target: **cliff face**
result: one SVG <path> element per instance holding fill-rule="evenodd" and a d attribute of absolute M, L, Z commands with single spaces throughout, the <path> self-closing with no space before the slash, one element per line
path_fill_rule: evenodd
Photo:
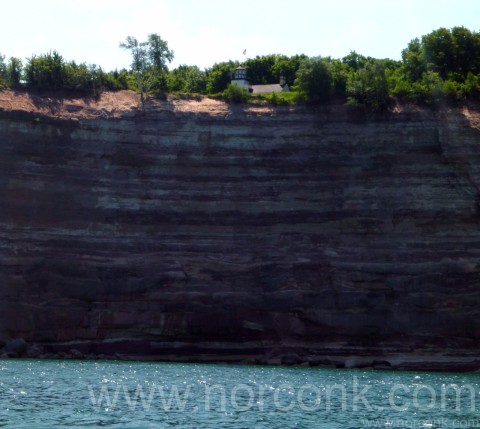
<path fill-rule="evenodd" d="M 475 357 L 480 350 L 480 231 L 479 227 L 480 133 L 460 110 L 403 112 L 380 118 L 360 118 L 339 107 L 310 110 L 280 108 L 261 111 L 239 107 L 207 113 L 155 108 L 144 117 L 132 115 L 100 119 L 61 119 L 20 112 L 0 112 L 0 340 L 22 337 L 52 353 L 74 348 L 81 352 L 156 359 L 201 360 L 326 364 L 360 366 L 384 360 L 399 368 L 477 368 Z"/>

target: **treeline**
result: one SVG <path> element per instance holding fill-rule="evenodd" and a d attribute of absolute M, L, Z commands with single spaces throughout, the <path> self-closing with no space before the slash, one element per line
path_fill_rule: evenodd
<path fill-rule="evenodd" d="M 218 63 L 203 71 L 196 66 L 182 65 L 172 70 L 167 69 L 165 60 L 171 61 L 173 53 L 158 35 L 150 35 L 149 41 L 122 47 L 130 49 L 133 55 L 132 68 L 127 70 L 104 72 L 100 67 L 66 60 L 57 52 L 31 57 L 23 64 L 19 58 L 10 58 L 7 62 L 0 54 L 0 86 L 19 88 L 75 91 L 95 94 L 105 90 L 131 89 L 156 95 L 162 93 L 230 94 L 232 98 L 247 99 L 249 94 L 238 94 L 238 88 L 229 88 L 234 69 L 242 64 L 247 70 L 247 77 L 251 84 L 277 83 L 283 76 L 292 91 L 287 100 L 317 103 L 336 100 L 365 106 L 373 110 L 385 109 L 394 98 L 417 103 L 432 104 L 443 102 L 454 102 L 470 99 L 480 99 L 480 34 L 460 26 L 450 29 L 440 28 L 420 38 L 412 40 L 402 52 L 402 59 L 398 61 L 366 57 L 353 52 L 343 58 L 272 55 L 258 56 L 240 63 L 236 61 Z M 146 54 L 156 53 L 163 67 L 152 67 L 155 63 L 155 55 L 146 63 L 157 75 L 150 79 L 154 84 L 142 87 L 141 47 Z M 137 39 L 127 38 L 130 42 Z"/>
<path fill-rule="evenodd" d="M 317 103 L 335 99 L 353 104 L 363 105 L 373 110 L 379 110 L 387 108 L 394 98 L 422 104 L 432 104 L 446 102 L 456 102 L 468 99 L 480 99 L 480 33 L 473 32 L 463 27 L 455 27 L 451 29 L 440 28 L 418 39 L 412 40 L 402 52 L 402 60 L 398 61 L 368 57 L 353 52 L 341 59 L 335 59 L 328 57 L 308 57 L 304 55 L 289 57 L 282 55 L 268 55 L 246 60 L 242 65 L 247 68 L 247 78 L 251 84 L 277 83 L 282 75 L 292 90 L 298 95 L 297 99 Z M 235 62 L 216 64 L 203 74 L 197 69 L 195 73 L 189 74 L 190 69 L 185 65 L 180 78 L 174 89 L 188 92 L 192 79 L 197 82 L 196 91 L 209 94 L 218 93 L 227 90 L 231 74 L 239 64 Z M 233 96 L 239 95 L 235 89 Z"/>
<path fill-rule="evenodd" d="M 12 57 L 6 62 L 4 56 L 0 55 L 0 86 L 15 88 L 24 88 L 36 90 L 62 90 L 93 94 L 97 94 L 106 89 L 111 90 L 116 90 L 128 87 L 127 81 L 129 73 L 125 70 L 121 72 L 104 72 L 101 67 L 84 63 L 78 64 L 74 61 L 66 61 L 58 52 L 54 51 L 46 54 L 29 58 L 24 65 L 19 58 Z"/>

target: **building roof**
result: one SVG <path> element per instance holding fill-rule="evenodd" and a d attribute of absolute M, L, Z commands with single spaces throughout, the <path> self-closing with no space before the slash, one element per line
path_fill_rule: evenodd
<path fill-rule="evenodd" d="M 279 84 L 269 84 L 265 85 L 251 85 L 250 88 L 252 89 L 252 93 L 254 94 L 267 93 L 273 93 L 271 92 L 277 93 L 285 91 L 288 91 L 288 86 L 284 85 L 283 86 Z"/>

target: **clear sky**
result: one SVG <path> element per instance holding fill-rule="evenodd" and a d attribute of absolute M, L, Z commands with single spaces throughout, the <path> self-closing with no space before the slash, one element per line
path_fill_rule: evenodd
<path fill-rule="evenodd" d="M 0 53 L 7 57 L 16 56 L 22 59 L 56 49 L 65 59 L 101 65 L 106 71 L 129 66 L 129 54 L 118 47 L 120 41 L 131 35 L 142 41 L 150 33 L 158 33 L 175 53 L 175 59 L 170 68 L 183 64 L 196 65 L 202 68 L 230 59 L 240 59 L 274 53 L 290 55 L 303 53 L 309 56 L 329 56 L 341 58 L 353 50 L 361 54 L 376 57 L 398 59 L 410 40 L 440 27 L 464 26 L 475 31 L 480 31 L 480 0 L 256 0 L 18 0 L 1 2 Z M 247 52 L 246 57 L 242 54 L 245 48 Z"/>

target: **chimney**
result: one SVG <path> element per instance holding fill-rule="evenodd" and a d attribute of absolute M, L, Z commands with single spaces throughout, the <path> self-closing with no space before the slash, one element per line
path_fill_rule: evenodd
<path fill-rule="evenodd" d="M 286 84 L 286 80 L 285 76 L 281 75 L 280 78 L 280 82 L 279 82 L 282 87 Z"/>

